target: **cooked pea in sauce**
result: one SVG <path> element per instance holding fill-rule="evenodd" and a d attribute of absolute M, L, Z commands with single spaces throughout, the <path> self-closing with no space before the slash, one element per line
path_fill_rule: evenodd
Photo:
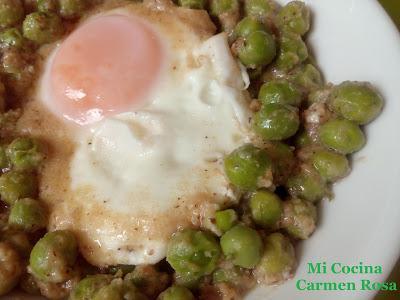
<path fill-rule="evenodd" d="M 315 229 L 318 217 L 316 207 L 321 199 L 331 197 L 332 184 L 350 173 L 349 155 L 361 149 L 366 142 L 362 127 L 375 119 L 382 110 L 383 100 L 374 88 L 367 82 L 347 82 L 337 85 L 325 83 L 309 52 L 304 39 L 310 28 L 310 12 L 303 2 L 293 1 L 282 7 L 270 0 L 178 0 L 175 4 L 192 9 L 206 9 L 220 31 L 227 32 L 233 55 L 246 67 L 251 80 L 248 91 L 253 100 L 248 105 L 254 113 L 251 122 L 256 138 L 253 144 L 243 145 L 225 157 L 224 166 L 226 176 L 242 195 L 239 205 L 218 211 L 213 219 L 221 235 L 217 236 L 206 229 L 185 229 L 174 234 L 169 241 L 166 260 L 152 266 L 111 266 L 101 269 L 91 266 L 80 256 L 74 234 L 65 230 L 45 233 L 48 215 L 38 196 L 37 171 L 45 157 L 40 143 L 28 136 L 16 136 L 14 128 L 24 96 L 35 78 L 39 46 L 58 40 L 71 30 L 82 14 L 94 7 L 102 1 L 62 0 L 0 0 L 0 47 L 1 53 L 0 114 L 0 197 L 0 296 L 8 294 L 15 288 L 52 299 L 68 298 L 72 300 L 95 299 L 161 299 L 165 300 L 210 299 L 239 299 L 258 282 L 264 284 L 277 284 L 291 278 L 295 270 L 296 262 L 294 247 L 300 241 L 309 238 Z"/>

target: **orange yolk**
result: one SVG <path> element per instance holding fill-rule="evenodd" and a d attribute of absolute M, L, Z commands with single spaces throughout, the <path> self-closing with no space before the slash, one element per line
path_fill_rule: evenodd
<path fill-rule="evenodd" d="M 146 24 L 139 19 L 120 15 L 112 15 L 99 17 L 88 22 L 77 29 L 63 42 L 55 55 L 50 71 L 50 80 L 52 100 L 55 110 L 64 117 L 81 125 L 88 124 L 99 120 L 107 116 L 136 109 L 141 106 L 155 84 L 163 62 L 164 56 L 161 40 L 157 34 Z"/>

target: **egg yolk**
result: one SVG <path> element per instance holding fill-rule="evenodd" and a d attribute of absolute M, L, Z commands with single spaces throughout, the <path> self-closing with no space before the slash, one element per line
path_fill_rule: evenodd
<path fill-rule="evenodd" d="M 96 18 L 79 27 L 62 43 L 56 53 L 52 63 L 50 73 L 52 104 L 57 112 L 67 119 L 83 125 L 98 121 L 107 116 L 136 109 L 143 105 L 145 98 L 149 95 L 157 80 L 163 61 L 164 56 L 162 44 L 160 38 L 152 28 L 138 18 L 119 15 L 111 15 Z"/>

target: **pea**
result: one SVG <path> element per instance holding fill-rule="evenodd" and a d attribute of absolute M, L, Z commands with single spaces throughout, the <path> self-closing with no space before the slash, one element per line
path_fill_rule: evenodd
<path fill-rule="evenodd" d="M 80 16 L 87 6 L 87 0 L 58 0 L 59 2 L 59 13 L 62 18 L 68 19 L 72 19 Z"/>
<path fill-rule="evenodd" d="M 184 287 L 174 285 L 176 286 L 172 286 L 159 295 L 157 299 L 160 300 L 193 300 L 195 299 L 193 295 L 190 290 Z"/>
<path fill-rule="evenodd" d="M 265 27 L 262 23 L 255 19 L 250 17 L 245 17 L 236 25 L 234 33 L 236 37 L 240 37 L 245 38 L 249 36 L 252 33 L 259 31 L 266 31 Z"/>
<path fill-rule="evenodd" d="M 48 13 L 57 13 L 59 8 L 58 5 L 58 1 L 56 0 L 38 0 L 37 3 L 37 9 L 39 12 Z"/>
<path fill-rule="evenodd" d="M 328 148 L 336 151 L 343 154 L 349 154 L 355 152 L 359 150 L 364 146 L 366 141 L 363 133 L 357 124 L 347 120 L 336 119 L 329 121 L 322 125 L 319 129 L 319 138 L 322 144 Z"/>
<path fill-rule="evenodd" d="M 4 147 L 0 146 L 0 169 L 3 170 L 8 169 L 10 167 L 10 163 L 6 154 L 6 151 Z"/>
<path fill-rule="evenodd" d="M 0 0 L 0 27 L 5 28 L 13 26 L 18 24 L 22 19 L 24 15 L 24 10 L 22 2 L 19 0 Z"/>
<path fill-rule="evenodd" d="M 285 72 L 287 72 L 291 70 L 298 65 L 305 61 L 308 57 L 308 50 L 306 45 L 302 39 L 300 35 L 293 33 L 289 32 L 285 32 L 281 34 L 280 41 L 280 50 L 276 62 L 277 68 Z"/>
<path fill-rule="evenodd" d="M 238 56 L 240 60 L 246 67 L 254 69 L 258 67 L 267 65 L 272 62 L 276 55 L 276 44 L 274 39 L 272 35 L 264 31 L 256 31 L 249 34 L 244 40 L 243 44 L 239 46 L 237 50 Z"/>
<path fill-rule="evenodd" d="M 26 63 L 22 57 L 21 52 L 17 49 L 13 48 L 9 48 L 5 50 L 1 59 L 2 68 L 4 73 L 8 74 L 13 75 L 14 78 L 20 78 L 23 71 L 26 66 Z"/>
<path fill-rule="evenodd" d="M 41 163 L 43 159 L 43 155 L 40 150 L 40 146 L 38 142 L 30 138 L 25 137 L 21 137 L 14 140 L 8 147 L 6 151 L 7 155 L 9 159 L 16 169 L 21 170 L 32 170 L 38 167 L 40 163 Z"/>
<path fill-rule="evenodd" d="M 46 233 L 44 237 L 39 240 L 32 249 L 29 262 L 31 271 L 34 276 L 40 280 L 47 282 L 58 283 L 68 280 L 71 275 L 71 270 L 75 263 L 77 255 L 77 242 L 72 232 L 65 230 L 60 230 Z"/>
<path fill-rule="evenodd" d="M 60 38 L 63 32 L 63 26 L 60 18 L 56 14 L 50 13 L 35 12 L 26 16 L 26 17 L 23 23 L 23 33 L 24 37 L 40 45 L 53 42 L 59 38 Z"/>
<path fill-rule="evenodd" d="M 297 136 L 296 134 L 295 141 L 295 146 L 299 148 L 308 146 L 312 144 L 312 140 L 310 136 L 306 130 L 303 130 L 299 132 Z"/>
<path fill-rule="evenodd" d="M 23 269 L 22 261 L 17 252 L 9 243 L 5 242 L 0 242 L 0 297 L 6 294 L 14 288 L 17 284 L 22 273 Z"/>
<path fill-rule="evenodd" d="M 254 193 L 253 193 L 250 199 L 250 206 L 252 217 L 255 223 L 266 228 L 276 228 L 277 224 L 281 217 L 282 211 L 282 202 L 280 198 L 272 192 L 265 190 L 260 190 Z"/>
<path fill-rule="evenodd" d="M 288 138 L 294 135 L 297 131 L 299 127 L 300 123 L 298 109 L 288 105 L 274 103 L 265 105 L 254 115 L 253 122 L 253 128 L 258 135 L 267 140 L 283 140 Z"/>
<path fill-rule="evenodd" d="M 192 273 L 183 273 L 185 274 L 178 273 L 174 273 L 174 283 L 177 285 L 183 286 L 190 289 L 195 289 L 199 288 L 199 287 L 202 282 L 202 278 Z"/>
<path fill-rule="evenodd" d="M 131 272 L 126 275 L 124 279 L 124 282 L 129 285 L 134 285 L 142 291 L 146 295 L 150 298 L 153 299 L 163 291 L 169 284 L 169 277 L 167 273 L 159 272 L 154 266 L 148 265 L 139 265 Z"/>
<path fill-rule="evenodd" d="M 92 299 L 95 300 L 120 300 L 124 299 L 141 300 L 146 300 L 147 298 L 142 294 L 138 290 L 134 285 L 128 285 L 120 278 L 112 280 L 111 284 L 101 287 L 97 292 Z"/>
<path fill-rule="evenodd" d="M 303 199 L 308 201 L 315 202 L 321 200 L 326 194 L 327 188 L 325 183 L 319 175 L 319 174 L 314 171 L 306 169 L 302 169 L 296 174 L 289 178 L 286 184 L 289 192 L 293 197 L 299 197 Z"/>
<path fill-rule="evenodd" d="M 109 284 L 113 278 L 111 275 L 100 274 L 88 276 L 80 281 L 73 290 L 69 296 L 69 300 L 91 300 L 99 289 Z"/>
<path fill-rule="evenodd" d="M 269 104 L 273 103 L 293 105 L 294 106 L 299 106 L 301 102 L 301 94 L 293 84 L 287 81 L 281 80 L 274 80 L 263 84 L 260 89 L 259 93 L 258 98 L 263 104 Z"/>
<path fill-rule="evenodd" d="M 23 47 L 24 43 L 24 39 L 20 31 L 16 28 L 11 28 L 4 31 L 0 34 L 0 46 L 2 49 L 13 48 L 20 49 Z"/>
<path fill-rule="evenodd" d="M 210 14 L 213 16 L 219 16 L 225 13 L 239 9 L 239 4 L 238 0 L 211 0 L 210 3 Z"/>
<path fill-rule="evenodd" d="M 287 180 L 287 179 L 291 174 L 296 164 L 296 160 L 294 155 L 292 147 L 280 142 L 272 142 L 265 145 L 265 149 L 272 161 L 273 177 L 275 184 L 280 185 L 284 184 Z"/>
<path fill-rule="evenodd" d="M 37 201 L 29 198 L 25 198 L 16 201 L 11 209 L 9 217 L 9 224 L 13 227 L 25 231 L 32 232 L 46 227 L 47 219 L 45 211 L 42 205 Z"/>
<path fill-rule="evenodd" d="M 293 72 L 292 78 L 295 84 L 296 84 L 304 89 L 309 92 L 313 91 L 313 90 L 321 88 L 323 84 L 322 76 L 320 72 L 312 65 L 310 64 L 305 64 L 307 65 L 300 66 L 297 70 Z"/>
<path fill-rule="evenodd" d="M 345 82 L 333 88 L 330 101 L 330 106 L 333 110 L 335 112 L 345 118 L 358 124 L 364 124 L 368 123 L 377 117 L 377 115 L 381 112 L 383 105 L 383 101 L 380 95 L 373 89 L 369 83 L 357 82 Z"/>
<path fill-rule="evenodd" d="M 257 188 L 259 182 L 271 165 L 270 159 L 265 151 L 250 144 L 247 144 L 235 150 L 225 158 L 224 162 L 225 172 L 230 182 L 241 189 L 248 190 L 252 190 Z"/>
<path fill-rule="evenodd" d="M 34 198 L 37 194 L 37 180 L 35 175 L 31 173 L 26 173 L 12 170 L 0 176 L 0 195 L 2 200 L 9 205 L 11 205 L 17 200 L 21 198 Z"/>
<path fill-rule="evenodd" d="M 349 173 L 350 169 L 348 160 L 345 156 L 334 152 L 322 150 L 316 152 L 312 157 L 312 163 L 315 169 L 318 171 L 322 178 L 329 182 L 333 182 L 340 178 L 344 177 Z"/>
<path fill-rule="evenodd" d="M 30 242 L 26 233 L 12 229 L 13 230 L 8 230 L 4 232 L 2 232 L 2 238 L 0 238 L 4 241 L 7 241 L 23 258 L 29 257 L 32 247 L 31 242 Z"/>
<path fill-rule="evenodd" d="M 204 9 L 205 5 L 205 1 L 203 0 L 178 0 L 178 4 L 183 7 L 194 9 Z"/>
<path fill-rule="evenodd" d="M 40 290 L 33 276 L 27 273 L 26 274 L 25 273 L 20 281 L 20 282 L 19 286 L 22 291 L 31 295 L 40 295 Z"/>
<path fill-rule="evenodd" d="M 310 28 L 310 11 L 303 2 L 299 1 L 292 1 L 283 7 L 278 14 L 278 24 L 280 28 L 284 31 L 288 31 L 293 32 L 300 35 L 307 33 Z"/>
<path fill-rule="evenodd" d="M 175 233 L 169 241 L 167 249 L 167 261 L 177 273 L 191 275 L 198 278 L 205 275 L 211 274 L 215 269 L 221 253 L 221 251 L 217 241 L 214 236 L 206 232 L 189 229 L 185 229 L 185 230 Z"/>
<path fill-rule="evenodd" d="M 240 224 L 235 226 L 228 231 L 222 236 L 220 241 L 222 250 L 224 254 L 234 265 L 245 268 L 253 268 L 257 265 L 260 260 L 262 249 L 262 242 L 260 237 L 256 230 L 246 226 Z"/>
<path fill-rule="evenodd" d="M 215 284 L 222 283 L 226 282 L 235 285 L 240 284 L 242 273 L 243 273 L 241 268 L 234 266 L 230 266 L 232 267 L 217 269 L 213 274 L 213 283 Z"/>
<path fill-rule="evenodd" d="M 259 281 L 269 284 L 278 283 L 290 278 L 296 263 L 295 254 L 293 246 L 288 239 L 280 233 L 271 233 L 265 240 L 265 245 L 261 260 L 255 271 L 255 274 Z"/>
<path fill-rule="evenodd" d="M 295 238 L 300 239 L 306 239 L 315 231 L 317 219 L 317 211 L 315 205 L 309 201 L 305 201 L 300 199 L 295 198 L 284 202 L 284 211 L 282 224 L 283 228 L 287 231 L 289 235 Z"/>
<path fill-rule="evenodd" d="M 245 14 L 252 17 L 256 18 L 264 22 L 265 22 L 267 18 L 273 15 L 275 11 L 275 6 L 273 2 L 269 0 L 245 0 L 244 5 Z"/>
<path fill-rule="evenodd" d="M 228 231 L 231 227 L 237 223 L 238 217 L 236 212 L 232 209 L 229 209 L 225 210 L 216 212 L 215 217 L 216 225 L 219 230 L 223 232 L 224 232 Z"/>

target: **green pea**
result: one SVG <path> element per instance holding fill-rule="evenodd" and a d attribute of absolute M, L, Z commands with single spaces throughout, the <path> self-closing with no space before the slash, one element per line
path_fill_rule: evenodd
<path fill-rule="evenodd" d="M 183 7 L 194 9 L 204 9 L 205 5 L 205 1 L 203 0 L 178 0 L 178 4 Z"/>
<path fill-rule="evenodd" d="M 222 232 L 226 232 L 228 230 L 236 224 L 238 220 L 238 217 L 236 211 L 232 209 L 229 209 L 225 210 L 216 212 L 215 217 L 216 225 L 218 229 Z"/>
<path fill-rule="evenodd" d="M 267 284 L 278 283 L 290 278 L 296 264 L 295 253 L 293 245 L 290 243 L 289 239 L 280 233 L 273 233 L 265 239 L 265 245 L 261 260 L 255 271 L 255 274 L 258 280 Z"/>
<path fill-rule="evenodd" d="M 300 123 L 298 109 L 288 105 L 274 103 L 265 105 L 254 115 L 253 122 L 253 128 L 258 135 L 267 140 L 283 140 L 288 138 L 294 135 L 297 131 L 299 127 Z"/>
<path fill-rule="evenodd" d="M 3 170 L 10 168 L 10 163 L 8 158 L 6 154 L 6 151 L 4 147 L 0 146 L 0 169 Z"/>
<path fill-rule="evenodd" d="M 310 11 L 303 2 L 299 1 L 292 1 L 283 7 L 278 14 L 278 24 L 280 28 L 284 31 L 288 31 L 293 32 L 300 35 L 307 33 L 310 28 Z"/>
<path fill-rule="evenodd" d="M 11 28 L 4 31 L 0 34 L 0 46 L 2 49 L 13 48 L 20 49 L 23 47 L 24 43 L 24 39 L 20 31 L 16 28 Z"/>
<path fill-rule="evenodd" d="M 270 159 L 265 151 L 250 144 L 247 144 L 235 150 L 225 158 L 224 162 L 225 172 L 230 182 L 234 185 L 245 190 L 252 190 L 257 188 L 261 179 L 265 176 L 267 169 L 269 169 L 271 165 Z"/>
<path fill-rule="evenodd" d="M 58 0 L 59 2 L 59 13 L 62 18 L 68 19 L 72 19 L 80 16 L 87 6 L 87 0 Z"/>
<path fill-rule="evenodd" d="M 240 37 L 245 38 L 249 36 L 252 33 L 259 31 L 266 31 L 266 29 L 264 25 L 260 22 L 253 18 L 249 17 L 245 17 L 236 25 L 234 33 L 236 37 Z"/>
<path fill-rule="evenodd" d="M 260 236 L 257 231 L 249 227 L 240 224 L 235 226 L 228 231 L 222 236 L 220 241 L 222 250 L 224 254 L 234 265 L 245 268 L 253 268 L 257 265 L 260 260 L 262 249 L 262 242 Z"/>
<path fill-rule="evenodd" d="M 109 285 L 104 286 L 99 289 L 92 299 L 95 300 L 121 300 L 125 299 L 134 300 L 147 300 L 147 298 L 141 293 L 139 291 L 134 285 L 130 284 L 126 284 L 121 278 L 117 278 L 112 281 Z"/>
<path fill-rule="evenodd" d="M 18 49 L 12 48 L 10 48 L 5 51 L 4 51 L 3 55 L 1 59 L 2 67 L 4 73 L 12 75 L 12 77 L 17 78 L 21 78 L 22 75 L 26 66 L 26 62 L 23 58 L 21 53 Z"/>
<path fill-rule="evenodd" d="M 12 229 L 4 232 L 2 232 L 2 240 L 5 241 L 9 242 L 13 247 L 20 255 L 20 256 L 24 258 L 29 257 L 30 253 L 32 249 L 32 245 L 28 238 L 27 234 L 24 232 Z"/>
<path fill-rule="evenodd" d="M 154 266 L 148 265 L 139 265 L 131 272 L 126 275 L 124 279 L 124 282 L 129 285 L 134 285 L 150 298 L 153 299 L 164 290 L 166 289 L 169 284 L 170 280 L 168 274 L 163 272 L 159 272 Z"/>
<path fill-rule="evenodd" d="M 69 300 L 91 300 L 99 289 L 109 284 L 113 278 L 111 275 L 100 274 L 88 276 L 81 280 L 75 287 L 69 296 Z"/>
<path fill-rule="evenodd" d="M 236 10 L 239 8 L 239 4 L 238 0 L 211 0 L 210 3 L 210 14 L 214 16 L 219 16 L 225 13 Z"/>
<path fill-rule="evenodd" d="M 56 14 L 50 13 L 35 12 L 26 16 L 26 17 L 23 23 L 23 33 L 24 37 L 40 45 L 53 42 L 59 38 L 60 38 L 63 33 L 63 25 L 60 18 Z"/>
<path fill-rule="evenodd" d="M 311 64 L 308 64 L 301 66 L 293 73 L 292 78 L 295 84 L 296 84 L 304 89 L 309 92 L 313 91 L 313 90 L 321 88 L 323 84 L 322 76 L 320 72 L 312 65 Z"/>
<path fill-rule="evenodd" d="M 24 11 L 23 4 L 20 0 L 0 0 L 0 27 L 4 28 L 13 26 L 18 24 L 22 19 L 24 15 Z"/>
<path fill-rule="evenodd" d="M 232 267 L 217 269 L 213 274 L 213 283 L 216 284 L 225 282 L 231 284 L 236 285 L 240 284 L 242 273 L 243 273 L 241 268 L 234 266 L 230 266 Z"/>
<path fill-rule="evenodd" d="M 299 106 L 301 102 L 301 94 L 293 84 L 287 81 L 279 80 L 274 80 L 263 84 L 260 89 L 259 93 L 258 98 L 263 104 L 269 104 L 273 103 L 293 105 L 294 106 Z"/>
<path fill-rule="evenodd" d="M 33 170 L 39 166 L 43 159 L 43 155 L 40 150 L 40 146 L 38 142 L 30 138 L 25 137 L 21 137 L 14 140 L 8 147 L 6 151 L 8 157 L 11 162 L 16 169 L 21 170 Z"/>
<path fill-rule="evenodd" d="M 345 156 L 334 152 L 321 150 L 314 153 L 311 159 L 314 167 L 325 180 L 329 182 L 333 182 L 340 178 L 344 177 L 349 173 L 350 169 L 348 160 Z"/>
<path fill-rule="evenodd" d="M 26 293 L 32 295 L 40 295 L 40 290 L 34 278 L 31 274 L 25 273 L 27 274 L 24 274 L 19 284 L 20 289 Z"/>
<path fill-rule="evenodd" d="M 37 201 L 29 198 L 25 198 L 16 201 L 11 209 L 9 217 L 9 224 L 13 227 L 25 231 L 32 232 L 46 227 L 47 223 L 47 218 L 46 213 L 42 205 Z"/>
<path fill-rule="evenodd" d="M 23 271 L 23 267 L 21 259 L 18 254 L 18 253 L 9 243 L 5 242 L 0 242 L 0 296 L 4 295 L 11 291 L 18 283 Z"/>
<path fill-rule="evenodd" d="M 299 148 L 305 147 L 310 145 L 312 144 L 312 140 L 310 136 L 306 130 L 302 130 L 296 135 L 295 140 L 295 146 Z"/>
<path fill-rule="evenodd" d="M 58 1 L 56 0 L 38 0 L 37 3 L 37 9 L 39 12 L 48 13 L 57 13 L 59 8 L 58 5 Z"/>
<path fill-rule="evenodd" d="M 206 275 L 211 274 L 215 269 L 221 253 L 221 251 L 217 241 L 213 235 L 206 232 L 189 229 L 185 229 L 185 230 L 175 233 L 169 241 L 167 251 L 167 261 L 177 273 L 184 274 L 189 274 L 199 278 L 200 277 Z"/>
<path fill-rule="evenodd" d="M 46 233 L 44 237 L 39 240 L 32 249 L 29 262 L 32 274 L 37 278 L 42 281 L 56 283 L 67 281 L 71 275 L 71 270 L 75 263 L 77 255 L 77 242 L 72 232 L 65 230 L 60 230 Z"/>
<path fill-rule="evenodd" d="M 277 224 L 281 217 L 282 211 L 282 202 L 280 198 L 272 192 L 265 190 L 260 190 L 254 193 L 253 193 L 250 199 L 250 206 L 252 217 L 255 223 L 266 228 L 276 228 Z"/>
<path fill-rule="evenodd" d="M 363 133 L 357 124 L 347 120 L 336 119 L 329 121 L 322 125 L 319 129 L 319 137 L 322 144 L 328 148 L 336 151 L 343 154 L 349 154 L 355 152 L 359 150 L 364 146 L 366 141 Z"/>
<path fill-rule="evenodd" d="M 245 14 L 252 17 L 256 18 L 264 22 L 266 21 L 266 19 L 274 14 L 276 8 L 273 2 L 269 0 L 245 0 L 244 5 Z"/>
<path fill-rule="evenodd" d="M 293 153 L 293 148 L 283 143 L 278 142 L 265 143 L 265 149 L 272 161 L 273 177 L 275 184 L 280 185 L 284 184 L 293 171 L 293 170 L 296 165 L 296 159 Z"/>
<path fill-rule="evenodd" d="M 0 190 L 1 200 L 2 200 L 9 205 L 11 205 L 17 200 L 21 198 L 35 198 L 37 194 L 37 180 L 35 175 L 31 173 L 26 173 L 18 171 L 10 171 L 0 176 Z"/>
<path fill-rule="evenodd" d="M 265 66 L 272 62 L 276 55 L 276 44 L 274 39 L 272 35 L 264 31 L 256 31 L 251 33 L 244 39 L 243 44 L 239 45 L 237 50 L 239 59 L 246 67 L 251 68 L 256 68 L 260 66 Z"/>
<path fill-rule="evenodd" d="M 311 202 L 295 198 L 284 202 L 284 212 L 282 226 L 288 233 L 291 236 L 298 239 L 306 239 L 315 231 L 317 219 L 317 211 L 315 205 Z"/>
<path fill-rule="evenodd" d="M 325 196 L 327 192 L 327 188 L 325 183 L 316 171 L 302 169 L 302 170 L 288 179 L 286 186 L 290 194 L 294 197 L 298 197 L 308 201 L 315 202 L 321 200 Z"/>
<path fill-rule="evenodd" d="M 183 286 L 190 289 L 195 289 L 199 288 L 199 287 L 202 282 L 202 277 L 200 277 L 192 273 L 183 273 L 185 274 L 178 273 L 174 273 L 174 282 L 176 285 Z"/>
<path fill-rule="evenodd" d="M 291 70 L 298 65 L 305 61 L 308 57 L 308 50 L 306 45 L 302 39 L 300 35 L 289 32 L 285 32 L 281 34 L 280 41 L 280 50 L 276 62 L 277 67 L 281 70 L 287 72 Z"/>
<path fill-rule="evenodd" d="M 185 287 L 174 285 L 176 286 L 172 286 L 159 295 L 157 299 L 160 300 L 193 300 L 195 299 L 193 295 L 190 290 Z"/>
<path fill-rule="evenodd" d="M 349 120 L 359 124 L 366 124 L 376 118 L 381 111 L 383 106 L 383 100 L 379 94 L 373 89 L 369 83 L 357 82 L 344 82 L 334 88 L 332 94 L 331 93 L 330 106 L 334 112 Z"/>

